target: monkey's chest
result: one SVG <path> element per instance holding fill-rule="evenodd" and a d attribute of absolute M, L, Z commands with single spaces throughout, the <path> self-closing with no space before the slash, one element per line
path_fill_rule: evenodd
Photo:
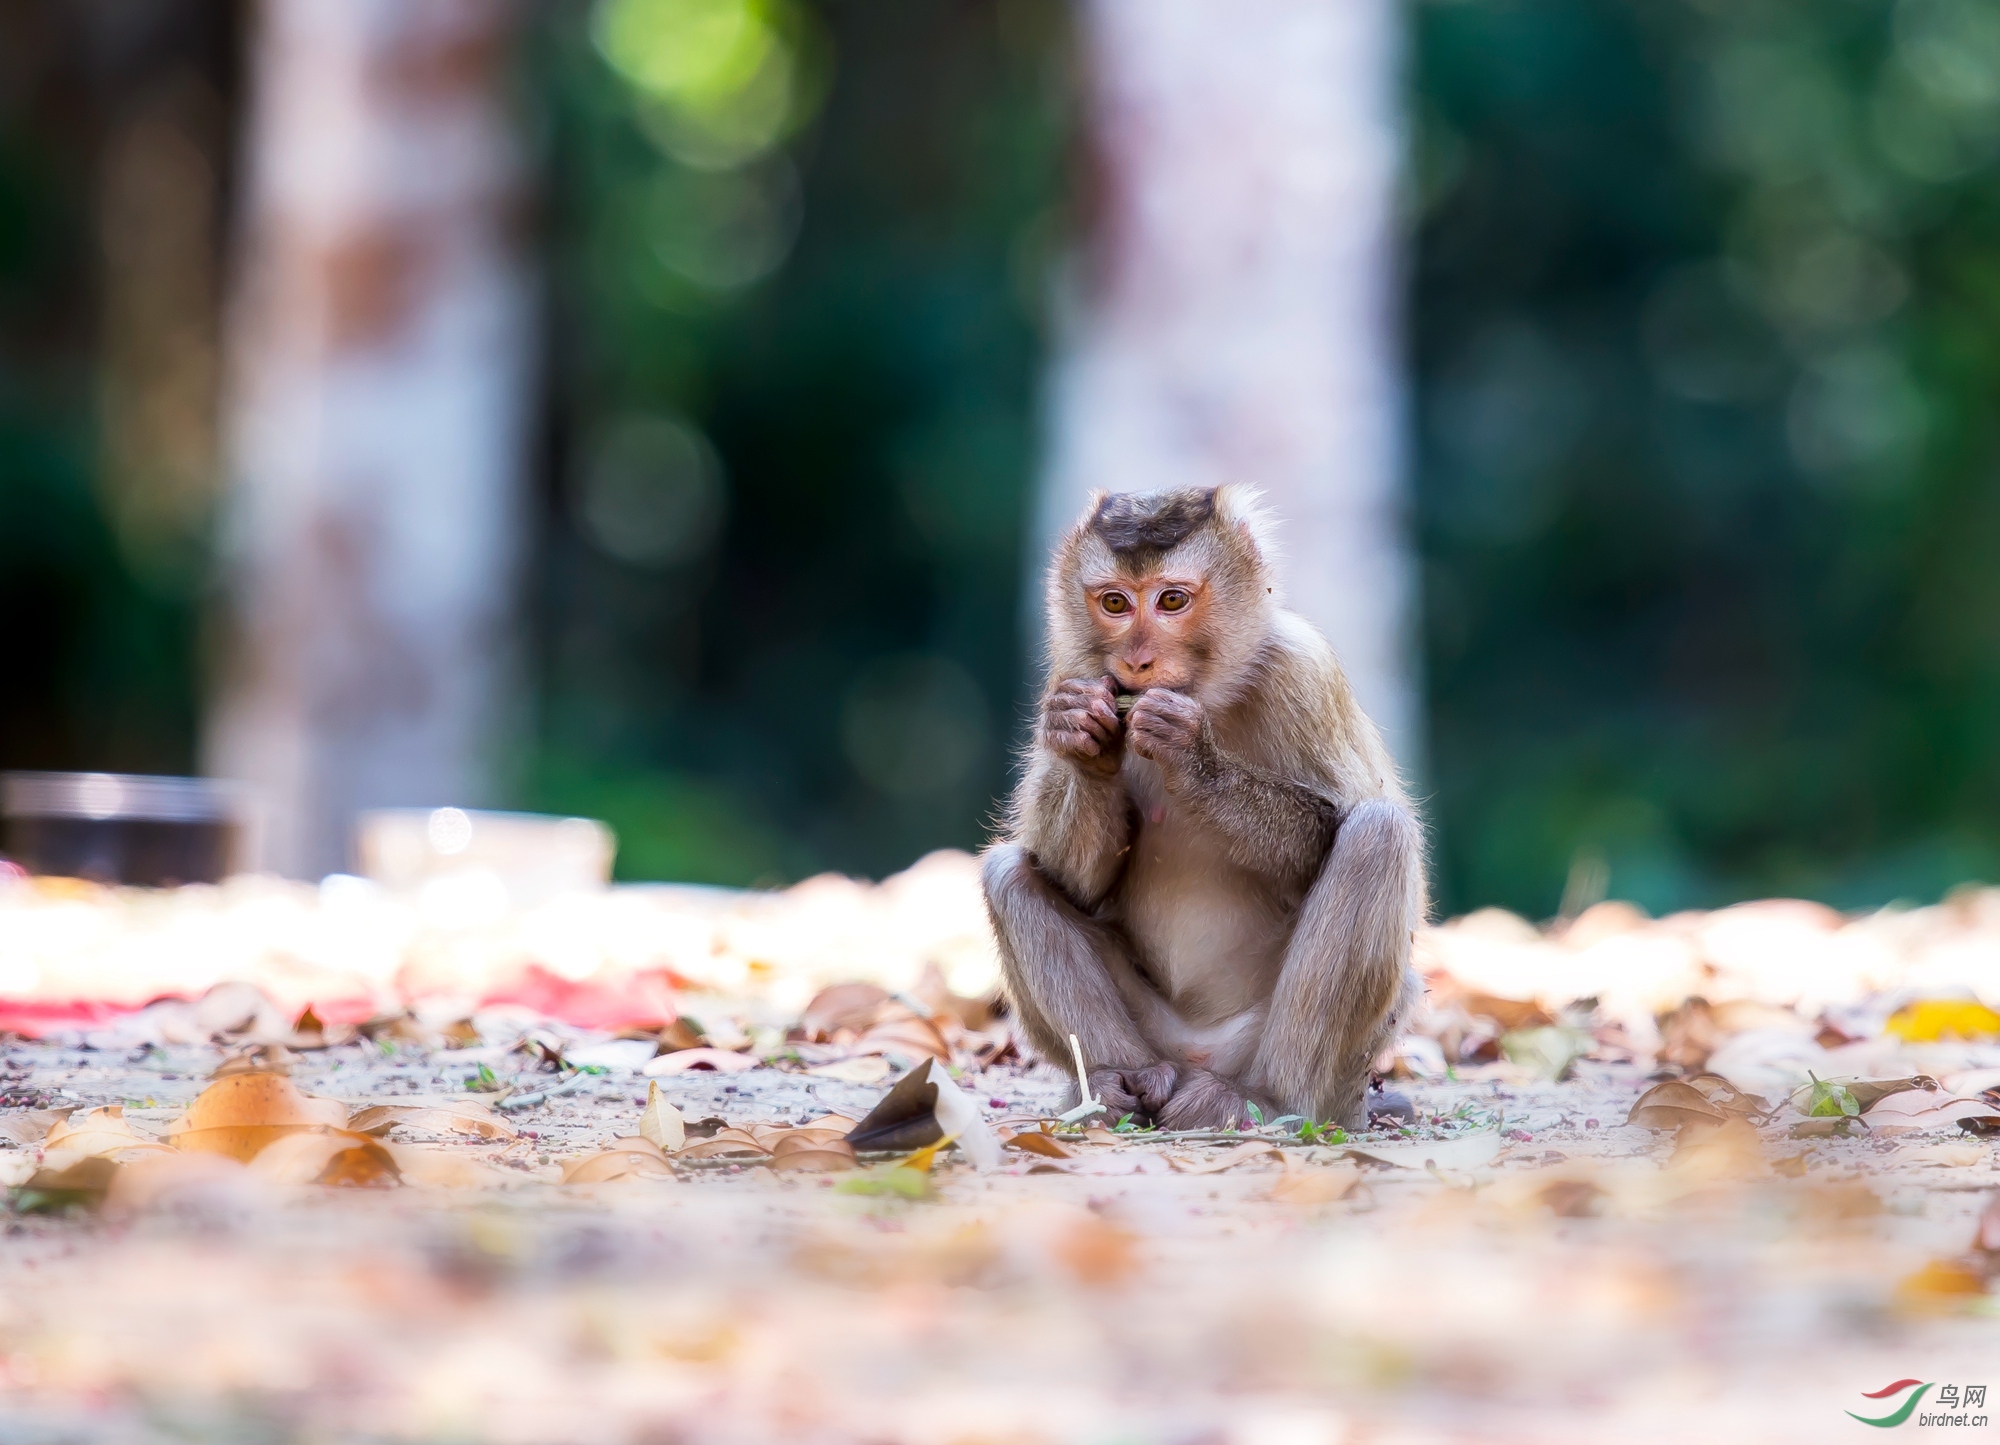
<path fill-rule="evenodd" d="M 1116 918 L 1138 950 L 1146 972 L 1178 1013 L 1193 1023 L 1219 1023 L 1257 1006 L 1269 998 L 1290 933 L 1294 912 L 1262 875 L 1231 862 L 1221 840 L 1157 789 L 1133 790 L 1139 817 L 1123 877 L 1112 902 Z"/>

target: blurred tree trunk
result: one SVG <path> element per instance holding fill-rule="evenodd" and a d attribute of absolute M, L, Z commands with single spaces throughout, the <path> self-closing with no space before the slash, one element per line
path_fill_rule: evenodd
<path fill-rule="evenodd" d="M 1288 601 L 1331 638 L 1364 702 L 1408 770 L 1421 765 L 1421 721 L 1412 618 L 1413 564 L 1405 525 L 1395 189 L 1400 155 L 1398 7 L 1390 0 L 1091 0 L 1082 11 L 1090 173 L 1086 177 L 1088 238 L 1058 300 L 1063 334 L 1049 402 L 1050 448 L 1037 528 L 1046 540 L 1075 517 L 1091 489 L 1134 490 L 1240 482 L 1258 487 L 1280 518 Z"/>
<path fill-rule="evenodd" d="M 224 536 L 232 605 L 206 747 L 209 770 L 258 784 L 269 804 L 265 866 L 308 878 L 345 866 L 352 815 L 363 806 L 487 802 L 516 707 L 514 630 L 533 349 L 530 272 L 520 239 L 525 174 L 507 98 L 514 11 L 500 0 L 265 0 L 255 11 L 238 273 L 229 328 L 231 509 Z"/>

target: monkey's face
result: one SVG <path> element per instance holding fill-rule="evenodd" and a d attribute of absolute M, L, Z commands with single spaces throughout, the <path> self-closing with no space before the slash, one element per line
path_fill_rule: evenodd
<path fill-rule="evenodd" d="M 1202 579 L 1170 573 L 1141 576 L 1117 576 L 1087 588 L 1089 610 L 1106 668 L 1125 690 L 1135 692 L 1150 688 L 1190 690 L 1200 683 L 1204 666 L 1212 652 L 1205 633 L 1207 590 Z"/>

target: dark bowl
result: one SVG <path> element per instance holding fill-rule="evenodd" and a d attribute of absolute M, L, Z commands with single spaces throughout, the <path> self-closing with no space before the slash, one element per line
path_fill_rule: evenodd
<path fill-rule="evenodd" d="M 5 774 L 0 796 L 5 853 L 32 874 L 81 877 L 106 883 L 160 886 L 219 881 L 247 865 L 248 826 L 241 791 L 217 780 L 94 773 L 16 773 Z"/>

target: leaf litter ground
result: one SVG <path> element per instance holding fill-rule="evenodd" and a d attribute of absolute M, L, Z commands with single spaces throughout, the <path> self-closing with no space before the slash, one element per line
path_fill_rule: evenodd
<path fill-rule="evenodd" d="M 304 1184 L 215 1161 L 119 1208 L 89 1203 L 13 1214 L 0 1241 L 0 1439 L 35 1441 L 1147 1442 L 1830 1440 L 1875 1410 L 1859 1394 L 1905 1377 L 1977 1386 L 1995 1372 L 1980 1216 L 2000 1186 L 1991 1145 L 1950 1120 L 1795 1137 L 1808 1107 L 1651 1129 L 1625 1123 L 1651 1066 L 1576 1060 L 1561 1083 L 1505 1061 L 1406 1083 L 1421 1124 L 1347 1141 L 1148 1138 L 1095 1129 L 1006 1150 L 1001 1169 L 980 1174 L 949 1149 L 895 1181 L 889 1161 L 792 1173 L 766 1154 L 711 1149 L 716 1118 L 753 1141 L 859 1118 L 887 1088 L 771 1067 L 666 1074 L 657 1092 L 692 1129 L 673 1155 L 643 1134 L 651 1081 L 632 1071 L 573 1075 L 538 1105 L 496 1113 L 519 1133 L 494 1139 L 419 1108 L 372 1137 L 402 1166 L 396 1188 Z M 117 1105 L 134 1134 L 163 1141 L 225 1057 L 212 1045 L 155 1045 L 128 1053 L 13 1042 L 3 1049 L 8 1098 L 42 1110 Z M 360 1108 L 468 1099 L 466 1051 L 357 1040 L 287 1060 L 298 1093 Z M 965 1071 L 959 1083 L 990 1119 L 1032 1134 L 1061 1105 L 1062 1077 L 1010 1063 Z M 651 1150 L 670 1162 L 588 1184 L 560 1182 L 582 1160 Z M 37 1173 L 42 1133 L 0 1153 L 13 1185 Z"/>

